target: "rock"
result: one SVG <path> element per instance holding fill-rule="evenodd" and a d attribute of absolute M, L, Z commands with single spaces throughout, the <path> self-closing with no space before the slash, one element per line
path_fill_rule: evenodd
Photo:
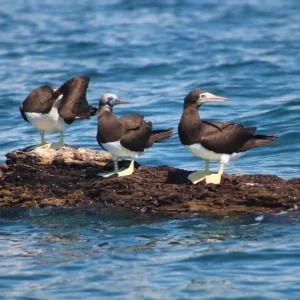
<path fill-rule="evenodd" d="M 134 174 L 128 177 L 120 177 L 114 176 L 106 178 L 96 177 L 97 173 L 112 169 L 111 157 L 108 153 L 84 148 L 75 148 L 65 147 L 59 150 L 43 149 L 30 151 L 26 149 L 13 151 L 7 154 L 6 165 L 0 165 L 0 209 L 12 207 L 37 207 L 70 205 L 75 206 L 83 204 L 100 203 L 104 206 L 121 207 L 151 213 L 173 213 L 193 211 L 222 215 L 242 214 L 255 212 L 268 213 L 278 212 L 282 210 L 295 209 L 300 206 L 300 177 L 286 181 L 276 176 L 262 175 L 232 175 L 224 174 L 221 185 L 216 185 L 201 183 L 193 186 L 186 178 L 192 172 L 167 166 L 149 167 L 136 164 Z M 128 166 L 129 161 L 121 161 L 120 165 Z"/>

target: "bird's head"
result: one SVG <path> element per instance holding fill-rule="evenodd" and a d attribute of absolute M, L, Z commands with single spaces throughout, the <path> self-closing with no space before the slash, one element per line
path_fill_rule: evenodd
<path fill-rule="evenodd" d="M 115 105 L 124 104 L 128 104 L 129 102 L 125 100 L 120 100 L 118 96 L 114 94 L 110 93 L 106 93 L 102 95 L 99 101 L 99 111 L 102 109 L 108 109 L 111 111 L 113 110 L 113 106 Z"/>
<path fill-rule="evenodd" d="M 185 97 L 184 102 L 184 107 L 195 106 L 199 107 L 200 106 L 206 103 L 211 102 L 224 102 L 229 100 L 229 98 L 218 96 L 215 95 L 199 89 L 197 90 L 193 90 Z"/>

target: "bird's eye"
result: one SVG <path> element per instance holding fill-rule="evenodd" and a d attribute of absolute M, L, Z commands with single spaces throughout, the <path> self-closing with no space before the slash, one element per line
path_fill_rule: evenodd
<path fill-rule="evenodd" d="M 107 97 L 106 105 L 107 103 L 107 105 L 112 106 L 112 102 L 114 99 L 114 97 L 112 96 L 108 96 L 110 97 Z"/>
<path fill-rule="evenodd" d="M 205 94 L 201 94 L 200 97 L 201 98 L 205 98 L 207 96 Z"/>

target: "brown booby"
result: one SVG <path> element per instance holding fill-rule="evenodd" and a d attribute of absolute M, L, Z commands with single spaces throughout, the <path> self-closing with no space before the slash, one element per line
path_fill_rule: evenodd
<path fill-rule="evenodd" d="M 249 149 L 260 146 L 268 145 L 274 141 L 278 136 L 274 134 L 266 135 L 261 135 L 255 134 L 256 127 L 245 127 L 239 124 L 228 122 L 214 122 L 201 120 L 197 109 L 202 105 L 209 102 L 221 102 L 228 101 L 228 98 L 217 96 L 202 90 L 193 90 L 184 98 L 184 108 L 178 128 L 179 137 L 181 142 L 190 153 L 205 160 L 205 170 L 195 172 L 189 175 L 187 178 L 195 184 L 205 179 L 207 183 L 219 184 L 224 170 L 224 165 L 230 161 L 240 157 L 246 153 Z M 220 167 L 217 174 L 212 174 L 209 169 L 209 164 L 210 160 L 220 161 Z"/>
<path fill-rule="evenodd" d="M 97 176 L 107 177 L 117 173 L 120 176 L 126 176 L 131 175 L 134 171 L 134 162 L 136 158 L 142 154 L 155 143 L 161 142 L 171 137 L 174 128 L 169 128 L 165 130 L 152 130 L 152 123 L 144 121 L 144 117 L 138 114 L 132 114 L 127 116 L 123 116 L 119 118 L 113 113 L 113 106 L 120 104 L 128 104 L 128 101 L 120 100 L 116 94 L 107 93 L 102 95 L 99 101 L 98 124 L 97 141 L 101 147 L 112 155 L 112 159 L 114 163 L 114 170 L 109 173 L 101 173 Z M 131 158 L 131 162 L 128 168 L 120 171 L 118 167 L 118 158 Z"/>
<path fill-rule="evenodd" d="M 58 88 L 56 89 L 48 85 L 41 86 L 32 91 L 20 106 L 20 111 L 22 116 L 25 121 L 30 123 L 40 131 L 41 139 L 41 144 L 37 146 L 45 145 L 53 149 L 58 149 L 64 146 L 63 134 L 66 129 L 74 120 L 83 119 L 88 119 L 97 112 L 97 108 L 88 105 L 86 97 L 86 92 L 89 82 L 89 77 L 83 76 L 77 76 L 68 80 Z M 60 140 L 56 143 L 47 144 L 44 137 L 44 131 L 55 133 L 60 132 Z"/>

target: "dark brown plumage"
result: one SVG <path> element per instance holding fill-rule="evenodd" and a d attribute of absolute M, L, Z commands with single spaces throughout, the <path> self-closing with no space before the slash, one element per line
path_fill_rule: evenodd
<path fill-rule="evenodd" d="M 108 175 L 106 174 L 101 174 L 101 176 L 108 176 L 116 173 L 120 176 L 126 176 L 132 174 L 134 159 L 139 155 L 143 153 L 146 149 L 151 147 L 155 143 L 161 142 L 171 137 L 174 128 L 170 128 L 165 130 L 152 130 L 152 123 L 144 121 L 144 117 L 138 114 L 134 114 L 118 118 L 113 112 L 113 106 L 119 104 L 125 104 L 129 102 L 120 100 L 115 94 L 104 94 L 99 101 L 99 113 L 97 139 L 100 146 L 105 150 L 111 153 L 114 162 L 115 170 Z M 128 157 L 132 160 L 129 168 L 123 171 L 119 172 L 117 161 L 121 157 Z"/>
<path fill-rule="evenodd" d="M 146 148 L 150 148 L 154 143 L 161 142 L 171 137 L 174 128 L 170 128 L 165 130 L 152 130 L 152 123 L 144 121 L 144 117 L 138 114 L 134 114 L 118 118 L 110 109 L 103 109 L 102 113 L 100 108 L 100 110 L 98 122 L 98 127 L 97 140 L 100 145 L 104 143 L 119 141 L 121 145 L 131 151 L 140 152 L 144 152 Z"/>
<path fill-rule="evenodd" d="M 200 98 L 198 96 L 206 92 L 199 90 L 194 90 L 187 95 L 184 102 L 184 110 L 178 127 L 178 131 L 180 140 L 183 145 L 190 145 L 200 143 L 205 148 L 216 153 L 220 153 L 231 154 L 235 152 L 244 152 L 252 148 L 269 144 L 275 140 L 277 136 L 273 134 L 269 135 L 255 135 L 256 127 L 251 127 L 247 128 L 239 124 L 228 122 L 201 121 L 198 111 L 199 104 L 195 101 Z"/>
<path fill-rule="evenodd" d="M 51 132 L 61 132 L 61 142 L 56 146 L 61 147 L 63 144 L 63 139 L 62 134 L 70 123 L 78 119 L 87 119 L 96 113 L 98 109 L 89 105 L 86 98 L 86 93 L 90 78 L 85 76 L 77 76 L 68 80 L 58 88 L 55 89 L 48 85 L 42 86 L 32 91 L 20 106 L 20 112 L 24 120 L 32 124 L 40 130 L 42 142 L 41 145 L 45 144 L 44 135 L 44 131 Z"/>
<path fill-rule="evenodd" d="M 37 113 L 46 114 L 50 112 L 54 104 L 61 95 L 62 97 L 58 106 L 58 114 L 64 119 L 66 123 L 71 124 L 76 119 L 88 119 L 91 115 L 95 115 L 97 109 L 89 105 L 86 98 L 86 93 L 90 78 L 85 76 L 77 76 L 68 80 L 57 89 L 55 89 L 48 85 L 41 86 L 32 91 L 20 106 L 20 112 L 25 121 L 29 122 L 25 114 L 26 113 Z"/>
<path fill-rule="evenodd" d="M 20 111 L 22 116 L 25 121 L 29 123 L 29 122 L 25 114 L 25 112 L 34 113 L 38 113 L 45 114 L 49 113 L 56 99 L 59 97 L 60 93 L 54 91 L 52 87 L 48 85 L 45 85 L 38 88 L 37 88 L 30 93 L 24 101 L 24 102 L 20 104 Z"/>
<path fill-rule="evenodd" d="M 61 86 L 58 89 L 58 93 L 62 94 L 63 96 L 60 103 L 58 110 L 59 115 L 64 118 L 66 123 L 70 124 L 76 119 L 87 119 L 91 116 L 90 109 L 91 109 L 87 101 L 86 97 L 86 93 L 90 78 L 83 76 L 78 76 L 72 78 L 67 81 Z"/>
<path fill-rule="evenodd" d="M 227 122 L 201 121 L 198 109 L 200 106 L 208 102 L 221 102 L 229 100 L 224 97 L 220 97 L 206 92 L 202 90 L 193 90 L 184 98 L 184 108 L 178 128 L 178 132 L 181 143 L 186 147 L 186 149 L 194 155 L 203 158 L 206 162 L 206 166 L 204 171 L 198 171 L 189 175 L 189 178 L 194 184 L 204 179 L 209 183 L 220 183 L 221 177 L 224 169 L 224 165 L 230 161 L 239 157 L 252 148 L 267 145 L 273 142 L 278 137 L 274 134 L 266 135 L 255 135 L 256 127 L 245 127 L 239 124 Z M 218 174 L 212 174 L 209 170 L 209 164 L 210 160 L 219 160 L 221 164 Z"/>

